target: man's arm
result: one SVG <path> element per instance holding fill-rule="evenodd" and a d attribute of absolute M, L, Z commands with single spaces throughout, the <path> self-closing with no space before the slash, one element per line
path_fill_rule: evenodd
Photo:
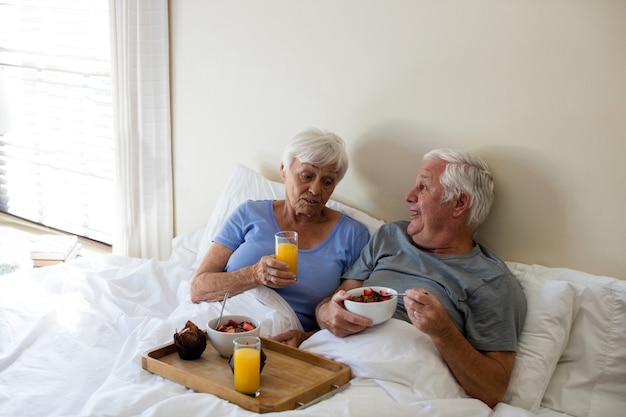
<path fill-rule="evenodd" d="M 316 316 L 318 324 L 321 329 L 327 329 L 336 336 L 341 337 L 345 337 L 363 331 L 366 327 L 370 327 L 374 324 L 371 319 L 355 314 L 346 310 L 342 302 L 352 297 L 346 292 L 351 289 L 361 287 L 363 282 L 362 280 L 346 279 L 341 284 L 333 295 L 321 301 L 316 308 Z"/>
<path fill-rule="evenodd" d="M 446 334 L 431 338 L 435 345 L 453 374 L 467 394 L 484 402 L 492 408 L 503 399 L 507 389 L 515 361 L 516 353 L 503 351 L 485 352 L 476 351 L 454 325 L 450 331 L 457 334 Z"/>
<path fill-rule="evenodd" d="M 316 306 L 316 318 L 321 329 L 327 329 L 337 336 L 342 337 L 364 330 L 365 328 L 374 325 L 370 319 L 348 312 L 343 306 L 343 300 L 351 298 L 346 291 L 353 288 L 357 288 L 362 285 L 362 281 L 358 280 L 343 280 L 333 295 L 325 298 Z M 271 339 L 296 347 L 315 333 L 315 331 L 305 332 L 293 329 L 274 336 Z"/>
<path fill-rule="evenodd" d="M 504 397 L 509 383 L 516 356 L 515 352 L 498 351 L 494 352 L 480 352 L 473 347 L 451 321 L 445 309 L 440 303 L 436 297 L 423 290 L 412 289 L 407 291 L 404 301 L 409 317 L 416 328 L 430 336 L 441 355 L 455 377 L 467 394 L 484 402 L 492 408 Z"/>

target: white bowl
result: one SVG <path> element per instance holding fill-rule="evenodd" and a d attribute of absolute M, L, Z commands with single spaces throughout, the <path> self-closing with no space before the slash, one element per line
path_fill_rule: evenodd
<path fill-rule="evenodd" d="M 374 323 L 376 325 L 384 322 L 391 318 L 395 312 L 398 300 L 397 291 L 391 288 L 375 286 L 357 288 L 347 291 L 352 296 L 359 296 L 363 295 L 364 290 L 369 288 L 379 293 L 383 291 L 389 294 L 392 297 L 388 300 L 377 302 L 358 302 L 350 300 L 345 300 L 344 305 L 347 310 L 356 314 L 370 318 Z"/>
<path fill-rule="evenodd" d="M 254 325 L 256 328 L 252 330 L 243 332 L 231 333 L 222 332 L 215 329 L 215 326 L 219 317 L 216 317 L 210 320 L 207 325 L 207 332 L 209 340 L 218 353 L 222 356 L 228 358 L 232 355 L 234 348 L 233 340 L 243 336 L 260 336 L 260 322 L 252 317 L 241 315 L 222 315 L 221 325 L 226 325 L 230 319 L 240 324 L 241 322 L 247 321 Z"/>

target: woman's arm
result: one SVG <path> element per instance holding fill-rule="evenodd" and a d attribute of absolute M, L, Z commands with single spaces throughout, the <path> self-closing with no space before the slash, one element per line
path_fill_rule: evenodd
<path fill-rule="evenodd" d="M 213 242 L 191 281 L 190 296 L 192 302 L 197 303 L 204 301 L 218 301 L 222 300 L 226 292 L 233 296 L 260 285 L 265 285 L 272 288 L 281 288 L 293 284 L 296 275 L 286 270 L 289 264 L 275 260 L 274 255 L 264 256 L 256 263 L 238 270 L 229 272 L 223 271 L 233 251 L 224 245 Z"/>
<path fill-rule="evenodd" d="M 222 300 L 226 292 L 233 296 L 258 285 L 252 271 L 253 266 L 248 267 L 232 272 L 225 272 L 224 269 L 233 251 L 226 246 L 213 242 L 210 247 L 193 277 L 191 281 L 190 297 L 192 302 L 197 303 L 204 301 L 217 301 Z"/>

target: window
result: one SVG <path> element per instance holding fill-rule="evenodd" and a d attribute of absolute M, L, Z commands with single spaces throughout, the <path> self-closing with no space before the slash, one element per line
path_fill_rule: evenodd
<path fill-rule="evenodd" d="M 48 226 L 107 243 L 112 243 L 114 179 L 113 119 L 108 4 L 108 0 L 5 0 L 0 3 L 0 210 Z"/>

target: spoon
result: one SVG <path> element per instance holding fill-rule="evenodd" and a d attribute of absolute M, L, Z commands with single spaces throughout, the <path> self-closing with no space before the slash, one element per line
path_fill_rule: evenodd
<path fill-rule="evenodd" d="M 221 311 L 216 324 L 215 327 L 216 331 L 218 329 L 221 323 L 221 321 L 225 305 L 227 300 L 229 296 L 229 294 L 230 293 L 226 292 L 223 300 L 222 305 Z"/>
<path fill-rule="evenodd" d="M 373 290 L 375 293 L 383 297 L 390 296 L 388 297 L 395 296 L 405 296 L 405 293 L 399 293 L 395 294 L 387 293 L 384 294 L 379 292 L 375 290 Z"/>

